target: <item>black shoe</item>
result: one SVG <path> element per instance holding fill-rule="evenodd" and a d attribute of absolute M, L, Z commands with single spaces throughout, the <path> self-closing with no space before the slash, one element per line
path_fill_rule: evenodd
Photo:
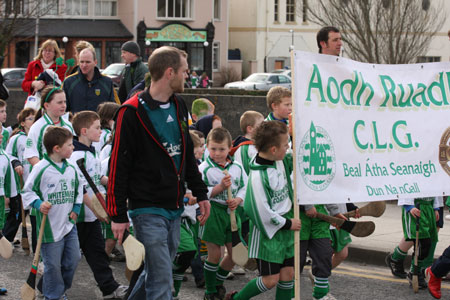
<path fill-rule="evenodd" d="M 197 289 L 198 288 L 203 288 L 205 285 L 205 279 L 203 278 L 195 281 Z"/>
<path fill-rule="evenodd" d="M 418 275 L 418 281 L 419 289 L 427 289 L 428 287 L 428 285 L 425 279 L 425 276 L 424 271 L 420 271 Z M 413 275 L 412 272 L 408 272 L 407 276 L 408 282 L 409 280 L 410 285 L 412 285 L 412 279 Z"/>
<path fill-rule="evenodd" d="M 119 262 L 125 262 L 126 260 L 125 255 L 120 251 L 116 248 L 114 247 L 111 252 L 111 254 L 110 258 L 112 261 Z"/>
<path fill-rule="evenodd" d="M 221 298 L 216 294 L 218 293 L 208 294 L 205 293 L 203 300 L 223 300 L 223 298 Z"/>
<path fill-rule="evenodd" d="M 392 254 L 389 253 L 386 257 L 385 260 L 386 265 L 390 268 L 393 275 L 394 276 L 401 278 L 405 278 L 407 277 L 407 273 L 404 271 L 403 260 L 399 260 L 397 261 L 393 259 L 392 258 Z"/>
<path fill-rule="evenodd" d="M 224 299 L 226 295 L 226 290 L 224 286 L 222 285 L 217 285 L 216 287 L 217 295 L 219 298 L 220 299 Z"/>

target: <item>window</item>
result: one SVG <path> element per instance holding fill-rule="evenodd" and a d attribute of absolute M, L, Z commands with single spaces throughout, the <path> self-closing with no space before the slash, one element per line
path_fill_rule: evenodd
<path fill-rule="evenodd" d="M 205 48 L 203 44 L 203 43 L 191 43 L 190 61 L 189 65 L 191 69 L 196 71 L 200 70 L 204 70 L 204 54 Z"/>
<path fill-rule="evenodd" d="M 106 65 L 109 65 L 113 63 L 117 63 L 121 62 L 121 48 L 122 42 L 106 42 Z"/>
<path fill-rule="evenodd" d="M 57 0 L 41 0 L 40 3 L 40 10 L 42 15 L 58 15 L 59 13 L 59 1 Z"/>
<path fill-rule="evenodd" d="M 214 20 L 218 20 L 217 21 L 221 20 L 221 0 L 214 0 Z"/>
<path fill-rule="evenodd" d="M 29 13 L 30 11 L 30 5 L 29 0 L 11 0 L 7 1 L 4 1 L 0 2 L 0 11 L 6 15 L 4 16 L 13 15 L 18 15 L 22 14 L 25 15 Z"/>
<path fill-rule="evenodd" d="M 117 0 L 96 0 L 95 3 L 95 15 L 98 16 L 117 16 Z"/>
<path fill-rule="evenodd" d="M 279 22 L 279 0 L 274 0 L 274 22 Z"/>
<path fill-rule="evenodd" d="M 86 16 L 89 14 L 88 11 L 89 1 L 87 0 L 66 0 L 66 2 L 65 11 L 67 15 L 78 16 Z"/>
<path fill-rule="evenodd" d="M 435 62 L 439 62 L 441 61 L 441 57 L 437 56 L 420 56 L 418 57 L 417 58 L 417 63 L 422 63 Z"/>
<path fill-rule="evenodd" d="M 217 41 L 213 43 L 213 57 L 212 66 L 214 71 L 218 71 L 220 68 L 220 42 L 217 42 Z"/>
<path fill-rule="evenodd" d="M 279 75 L 279 83 L 285 84 L 286 83 L 290 83 L 290 82 L 289 78 L 283 75 Z"/>
<path fill-rule="evenodd" d="M 179 19 L 186 18 L 192 18 L 192 13 L 191 15 L 192 10 L 193 0 L 158 0 L 157 5 L 157 18 L 175 18 Z"/>
<path fill-rule="evenodd" d="M 97 62 L 97 67 L 101 68 L 102 64 L 102 42 L 96 41 L 90 41 L 90 42 L 93 46 L 95 50 Z"/>
<path fill-rule="evenodd" d="M 286 22 L 295 22 L 296 8 L 295 0 L 287 0 L 286 3 Z"/>
<path fill-rule="evenodd" d="M 305 24 L 308 20 L 308 0 L 303 0 L 302 15 L 303 21 Z"/>

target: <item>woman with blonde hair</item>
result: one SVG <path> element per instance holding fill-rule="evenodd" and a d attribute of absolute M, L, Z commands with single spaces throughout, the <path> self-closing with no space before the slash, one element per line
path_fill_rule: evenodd
<path fill-rule="evenodd" d="M 38 55 L 29 63 L 24 79 L 22 83 L 22 89 L 30 95 L 34 94 L 35 92 L 39 91 L 45 87 L 46 83 L 44 80 L 37 80 L 38 76 L 47 69 L 51 69 L 56 72 L 60 80 L 63 81 L 64 79 L 64 75 L 68 67 L 64 64 L 57 67 L 55 60 L 62 56 L 56 40 L 49 39 L 43 42 L 39 50 Z"/>

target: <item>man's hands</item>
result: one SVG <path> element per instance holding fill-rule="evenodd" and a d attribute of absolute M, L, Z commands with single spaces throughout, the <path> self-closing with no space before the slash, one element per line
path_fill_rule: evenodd
<path fill-rule="evenodd" d="M 197 217 L 197 218 L 200 223 L 200 225 L 204 225 L 206 222 L 210 214 L 210 204 L 208 200 L 205 200 L 198 203 L 200 210 L 201 215 Z"/>
<path fill-rule="evenodd" d="M 417 208 L 415 207 L 410 210 L 410 214 L 415 218 L 420 218 L 421 211 Z"/>
<path fill-rule="evenodd" d="M 74 212 L 71 212 L 69 216 L 70 218 L 71 219 L 76 223 L 78 215 Z"/>
<path fill-rule="evenodd" d="M 124 223 L 119 223 L 111 222 L 111 229 L 113 233 L 115 238 L 118 240 L 120 246 L 122 243 L 123 235 L 125 230 L 128 230 L 130 224 L 128 223 L 130 222 Z"/>
<path fill-rule="evenodd" d="M 311 218 L 315 218 L 317 214 L 316 208 L 313 205 L 313 207 L 305 211 L 306 215 Z"/>

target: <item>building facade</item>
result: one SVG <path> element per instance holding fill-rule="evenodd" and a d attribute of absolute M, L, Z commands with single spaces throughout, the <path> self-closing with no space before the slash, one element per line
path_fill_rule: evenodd
<path fill-rule="evenodd" d="M 321 28 L 308 19 L 307 11 L 304 7 L 309 1 L 291 0 L 230 0 L 229 43 L 230 49 L 240 48 L 243 62 L 243 76 L 256 72 L 261 72 L 290 67 L 290 46 L 297 50 L 317 52 L 316 33 Z M 450 22 L 447 18 L 443 27 L 433 39 L 426 53 L 419 57 L 417 61 L 450 61 L 450 43 L 446 32 L 450 29 Z M 448 12 L 450 8 L 450 1 L 444 1 L 444 7 Z"/>
<path fill-rule="evenodd" d="M 3 67 L 25 67 L 33 59 L 35 52 L 35 30 L 38 29 L 38 46 L 47 39 L 51 38 L 56 40 L 68 59 L 74 56 L 74 44 L 79 40 L 86 40 L 92 43 L 96 49 L 99 67 L 103 68 L 112 63 L 121 62 L 121 46 L 125 41 L 132 40 L 137 41 L 140 46 L 143 59 L 146 60 L 153 50 L 160 46 L 169 45 L 185 50 L 188 54 L 189 66 L 198 73 L 206 72 L 209 78 L 215 81 L 219 78 L 221 66 L 228 66 L 228 0 L 42 0 L 38 2 L 45 14 L 39 17 L 37 23 L 35 18 L 25 19 L 14 34 L 15 38 L 8 47 Z M 31 9 L 25 5 L 23 8 L 24 12 Z"/>
<path fill-rule="evenodd" d="M 121 0 L 120 5 L 119 16 L 126 27 L 132 31 L 143 52 L 144 59 L 148 57 L 154 49 L 164 45 L 170 45 L 186 51 L 188 55 L 188 61 L 190 69 L 200 75 L 204 72 L 216 83 L 220 74 L 220 68 L 228 64 L 228 0 L 139 0 L 131 1 Z"/>

